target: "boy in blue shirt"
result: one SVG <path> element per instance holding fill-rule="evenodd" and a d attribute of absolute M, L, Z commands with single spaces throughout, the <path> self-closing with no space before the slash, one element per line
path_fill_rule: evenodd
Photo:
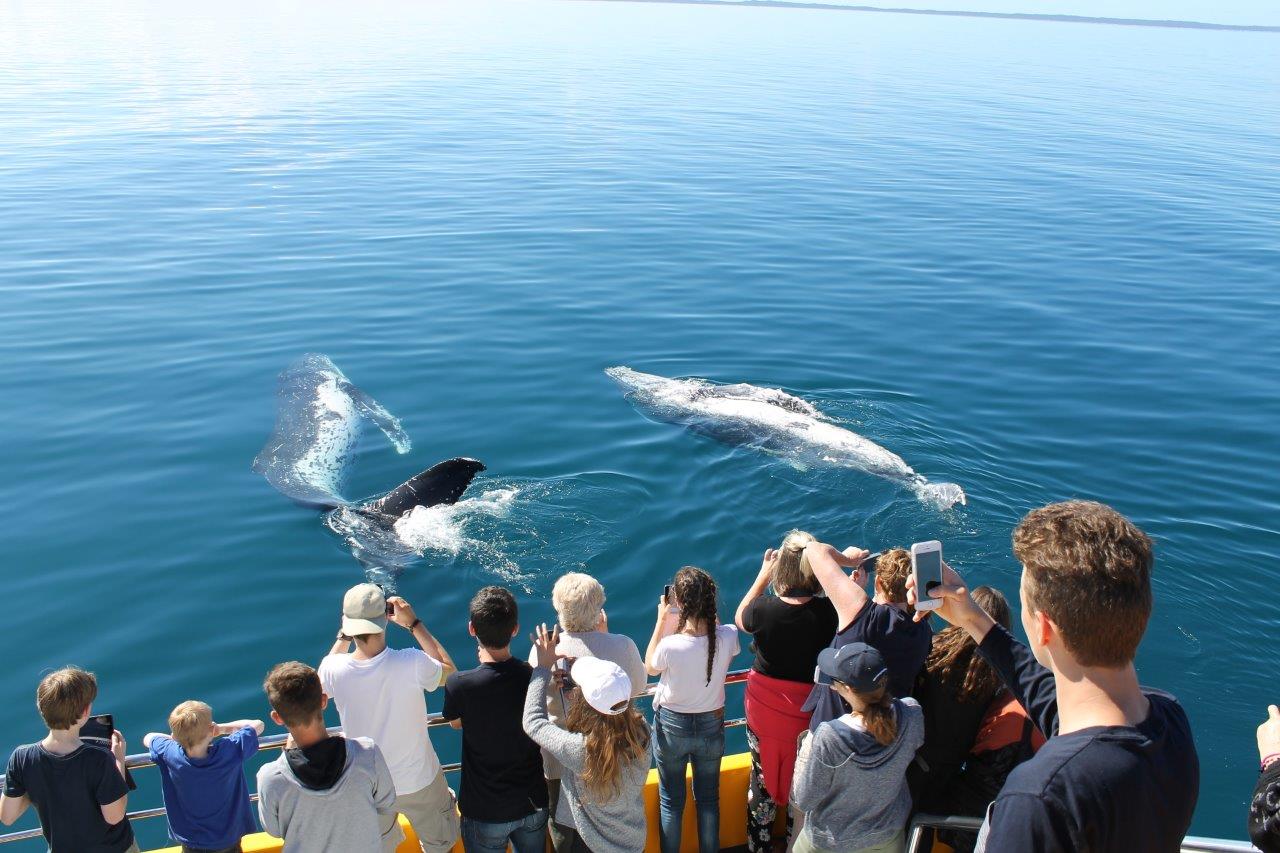
<path fill-rule="evenodd" d="M 210 706 L 199 701 L 186 701 L 177 706 L 169 716 L 170 735 L 152 732 L 146 735 L 143 742 L 160 771 L 164 798 L 171 836 L 182 845 L 183 853 L 241 853 L 241 836 L 255 831 L 243 766 L 258 750 L 258 736 L 265 730 L 262 720 L 241 720 L 224 724 L 214 723 Z"/>

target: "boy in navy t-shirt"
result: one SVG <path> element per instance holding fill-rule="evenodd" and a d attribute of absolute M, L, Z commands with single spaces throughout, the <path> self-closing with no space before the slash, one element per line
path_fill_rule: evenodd
<path fill-rule="evenodd" d="M 38 685 L 36 706 L 49 729 L 49 735 L 38 743 L 18 747 L 9 759 L 0 806 L 0 822 L 10 826 L 33 804 L 38 812 L 41 828 L 51 853 L 135 853 L 138 849 L 126 814 L 128 787 L 126 781 L 124 736 L 117 731 L 112 732 L 111 751 L 81 741 L 80 732 L 91 714 L 91 706 L 98 692 L 94 675 L 72 666 L 49 674 Z"/>
<path fill-rule="evenodd" d="M 944 567 L 944 585 L 932 591 L 943 603 L 936 612 L 971 635 L 982 653 L 1048 739 L 1035 756 L 1013 770 L 987 814 L 977 849 L 992 852 L 1087 853 L 1179 850 L 1198 799 L 1199 763 L 1187 716 L 1174 696 L 1139 686 L 1133 661 L 1152 609 L 1150 538 L 1112 508 L 1094 502 L 1073 501 L 1045 506 L 1028 514 L 1013 532 L 1013 550 L 1023 566 L 1020 590 L 1022 623 L 1030 646 L 1018 642 L 974 602 L 957 573 Z"/>
<path fill-rule="evenodd" d="M 163 794 L 171 836 L 182 845 L 183 853 L 239 853 L 241 836 L 255 831 L 243 766 L 258 750 L 258 737 L 265 728 L 261 720 L 242 720 L 224 724 L 214 723 L 210 706 L 199 701 L 186 701 L 177 706 L 169 716 L 170 735 L 149 732 L 143 741 L 160 771 Z"/>

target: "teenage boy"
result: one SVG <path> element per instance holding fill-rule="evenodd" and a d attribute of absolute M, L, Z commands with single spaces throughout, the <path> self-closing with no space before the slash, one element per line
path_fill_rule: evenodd
<path fill-rule="evenodd" d="M 263 681 L 273 721 L 287 728 L 291 737 L 279 759 L 258 769 L 259 815 L 265 831 L 284 840 L 282 853 L 371 853 L 404 839 L 394 822 L 396 813 L 394 784 L 387 766 L 377 746 L 367 738 L 347 738 L 327 733 L 323 713 L 328 702 L 315 669 L 294 660 L 275 666 Z M 388 819 L 392 821 L 394 839 L 387 839 L 383 833 Z"/>
<path fill-rule="evenodd" d="M 540 748 L 524 733 L 522 719 L 532 666 L 512 656 L 509 646 L 519 629 L 517 605 L 509 590 L 491 585 L 480 590 L 471 601 L 468 631 L 478 642 L 479 667 L 450 675 L 445 686 L 443 717 L 462 732 L 462 767 L 459 801 L 462 842 L 467 853 L 502 852 L 509 842 L 516 853 L 542 853 L 545 849 L 548 798 Z"/>
<path fill-rule="evenodd" d="M 448 787 L 427 732 L 427 709 L 424 691 L 434 691 L 456 667 L 450 657 L 402 597 L 385 598 L 381 586 L 367 582 L 351 588 L 344 597 L 342 624 L 337 640 L 318 668 L 323 688 L 337 706 L 342 727 L 347 737 L 367 737 L 377 743 L 387 760 L 396 789 L 398 809 L 414 827 L 424 853 L 445 853 L 457 842 L 459 826 L 453 792 Z M 385 635 L 389 604 L 393 621 L 411 632 L 421 649 L 391 649 L 387 644 Z M 396 824 L 393 816 L 383 828 L 389 838 Z"/>
<path fill-rule="evenodd" d="M 1173 695 L 1139 686 L 1133 661 L 1152 609 L 1150 578 L 1153 560 L 1150 538 L 1115 510 L 1096 502 L 1072 501 L 1045 506 L 1028 514 L 1013 532 L 1013 550 L 1023 567 L 1020 586 L 1021 619 L 1030 647 L 1017 641 L 974 602 L 958 573 L 944 566 L 944 584 L 931 593 L 943 601 L 937 612 L 947 621 L 964 629 L 1049 740 L 1032 758 L 1014 769 L 987 814 L 977 847 L 989 851 L 1062 851 L 1177 851 L 1190 824 L 1198 795 L 1199 763 L 1187 716 Z"/>
<path fill-rule="evenodd" d="M 91 714 L 91 707 L 97 693 L 95 675 L 72 666 L 49 674 L 38 684 L 36 706 L 50 732 L 41 742 L 18 747 L 9 758 L 0 805 L 0 822 L 10 826 L 34 803 L 50 853 L 121 853 L 138 850 L 126 813 L 125 739 L 119 731 L 112 732 L 111 751 L 83 743 L 78 735 Z"/>
<path fill-rule="evenodd" d="M 867 577 L 862 565 L 871 552 L 851 547 L 842 552 L 827 544 L 812 542 L 806 546 L 804 556 L 837 613 L 839 629 L 830 646 L 834 650 L 857 641 L 872 646 L 882 655 L 889 669 L 889 690 L 897 698 L 909 697 L 916 678 L 931 650 L 932 632 L 927 621 L 915 621 L 908 603 L 906 582 L 910 572 L 910 554 L 902 548 L 885 550 L 875 564 L 874 596 L 868 596 L 865 587 Z M 850 711 L 845 702 L 830 686 L 831 678 L 820 672 L 817 681 L 802 709 L 811 713 L 810 730 L 815 732 L 821 723 L 837 719 Z M 846 574 L 843 568 L 853 568 L 852 574 Z"/>
<path fill-rule="evenodd" d="M 256 831 L 243 769 L 244 763 L 258 752 L 258 737 L 266 728 L 261 720 L 241 720 L 222 724 L 214 723 L 211 707 L 203 702 L 188 700 L 174 708 L 168 719 L 171 734 L 148 733 L 142 741 L 159 770 L 170 836 L 182 846 L 183 853 L 240 853 L 242 836 Z"/>

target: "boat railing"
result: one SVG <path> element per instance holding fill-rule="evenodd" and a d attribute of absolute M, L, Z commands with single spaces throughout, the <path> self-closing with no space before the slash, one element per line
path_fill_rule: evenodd
<path fill-rule="evenodd" d="M 0 844 L 16 842 L 39 838 L 43 835 L 38 827 L 0 835 Z M 262 735 L 259 739 L 259 751 L 282 750 L 288 738 L 287 734 Z M 155 766 L 148 753 L 131 754 L 126 757 L 126 767 L 131 770 L 150 768 Z M 166 812 L 162 806 L 128 812 L 127 817 L 132 821 L 163 817 Z M 450 725 L 439 712 L 427 714 L 427 729 Z M 726 684 L 745 682 L 748 670 L 731 671 L 726 678 Z M 641 699 L 652 697 L 657 685 L 650 684 L 634 698 Z M 725 720 L 724 727 L 739 727 L 745 725 L 745 718 Z M 453 772 L 460 769 L 460 762 L 442 764 L 443 772 Z M 332 734 L 341 734 L 341 727 L 331 727 L 327 730 Z M 256 803 L 258 795 L 254 792 L 250 794 L 250 800 Z M 0 774 L 0 786 L 5 778 Z"/>
<path fill-rule="evenodd" d="M 958 831 L 976 835 L 982 824 L 982 818 L 963 816 L 944 816 L 924 814 L 918 814 L 913 817 L 908 830 L 906 853 L 930 853 L 931 834 L 928 830 L 938 829 Z M 1186 836 L 1180 848 L 1181 853 L 1257 853 L 1256 848 L 1249 842 L 1191 836 Z"/>
<path fill-rule="evenodd" d="M 927 853 L 927 849 L 922 846 L 930 834 L 925 830 L 942 829 L 976 833 L 981 825 L 981 819 L 968 817 L 918 814 L 912 820 L 908 830 L 907 853 Z M 1256 853 L 1256 848 L 1247 842 L 1189 836 L 1184 839 L 1181 849 L 1182 853 Z M 41 838 L 41 829 L 35 828 L 0 835 L 0 844 Z M 287 740 L 287 734 L 275 734 L 259 737 L 259 749 L 263 751 L 283 749 Z M 131 770 L 155 767 L 147 752 L 126 756 L 126 766 Z M 162 817 L 166 813 L 163 806 L 131 811 L 126 816 L 132 821 Z M 429 713 L 426 721 L 427 729 L 450 725 L 439 713 Z M 748 670 L 735 670 L 726 675 L 726 684 L 746 682 Z M 742 717 L 725 720 L 725 728 L 745 726 L 746 721 Z M 657 684 L 651 684 L 634 698 L 641 699 L 652 697 Z M 454 762 L 442 765 L 443 772 L 454 772 L 460 768 L 460 763 Z M 329 727 L 329 733 L 341 734 L 341 727 Z M 257 792 L 250 794 L 251 801 L 257 802 Z"/>

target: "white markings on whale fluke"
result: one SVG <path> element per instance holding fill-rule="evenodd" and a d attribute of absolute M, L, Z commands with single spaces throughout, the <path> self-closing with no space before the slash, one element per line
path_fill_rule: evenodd
<path fill-rule="evenodd" d="M 456 503 L 476 475 L 486 467 L 476 459 L 456 458 L 437 463 L 384 495 L 355 504 L 343 496 L 350 466 L 358 447 L 365 420 L 377 425 L 401 455 L 408 452 L 412 444 L 397 418 L 353 383 L 324 355 L 308 354 L 295 361 L 280 375 L 277 415 L 273 433 L 251 466 L 282 494 L 304 505 L 332 511 L 327 523 L 344 535 L 354 554 L 370 574 L 390 579 L 414 550 L 407 542 L 393 547 L 398 521 L 416 509 Z M 346 520 L 335 523 L 334 515 L 340 512 Z"/>
<path fill-rule="evenodd" d="M 726 443 L 750 446 L 785 457 L 800 465 L 819 464 L 857 469 L 904 484 L 922 501 L 944 509 L 967 501 L 962 487 L 952 483 L 932 483 L 912 469 L 902 458 L 874 442 L 835 423 L 808 402 L 778 389 L 761 388 L 744 383 L 721 385 L 698 379 L 670 379 L 620 366 L 608 368 L 605 373 L 625 390 L 625 395 L 640 411 L 657 420 L 678 424 Z"/>

